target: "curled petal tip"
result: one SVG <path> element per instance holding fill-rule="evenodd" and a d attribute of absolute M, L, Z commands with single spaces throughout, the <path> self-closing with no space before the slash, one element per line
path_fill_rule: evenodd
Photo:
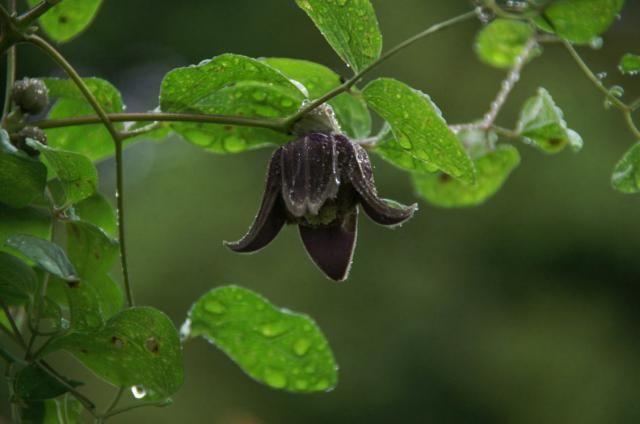
<path fill-rule="evenodd" d="M 299 232 L 304 245 L 307 252 L 313 261 L 327 277 L 334 281 L 343 281 L 347 279 L 352 262 L 357 236 L 357 209 L 355 209 L 344 217 L 342 221 L 334 225 L 318 227 L 299 226 Z"/>

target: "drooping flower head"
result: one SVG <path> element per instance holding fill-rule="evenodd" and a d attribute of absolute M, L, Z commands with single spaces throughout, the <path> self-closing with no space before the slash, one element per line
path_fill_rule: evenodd
<path fill-rule="evenodd" d="M 358 204 L 373 221 L 386 226 L 395 226 L 401 224 L 413 216 L 418 205 L 403 206 L 382 199 L 378 196 L 368 155 L 364 149 L 341 134 L 312 132 L 277 149 L 270 160 L 265 191 L 260 209 L 251 227 L 244 237 L 238 241 L 224 243 L 233 251 L 247 253 L 254 252 L 264 247 L 273 240 L 286 223 L 298 225 L 300 235 L 306 250 L 316 265 L 330 278 L 337 281 L 346 280 L 351 264 L 357 236 Z"/>

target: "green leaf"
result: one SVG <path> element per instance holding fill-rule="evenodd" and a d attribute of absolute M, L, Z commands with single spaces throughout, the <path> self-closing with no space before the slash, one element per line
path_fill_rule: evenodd
<path fill-rule="evenodd" d="M 496 19 L 482 29 L 478 34 L 475 45 L 475 50 L 480 60 L 489 65 L 499 68 L 512 68 L 516 63 L 518 58 L 522 53 L 528 41 L 534 36 L 535 32 L 531 26 L 525 22 L 505 19 Z"/>
<path fill-rule="evenodd" d="M 398 155 L 397 151 L 403 151 L 413 158 L 426 164 L 426 168 L 432 170 L 436 168 L 466 183 L 473 183 L 475 179 L 475 172 L 473 164 L 455 135 L 448 127 L 439 110 L 427 95 L 408 86 L 396 80 L 384 78 L 375 80 L 368 84 L 363 93 L 366 101 L 378 114 L 390 124 L 395 138 L 387 143 L 386 150 L 396 151 L 396 156 L 403 158 L 397 162 L 398 166 L 407 168 L 406 155 Z M 386 159 L 390 160 L 395 156 L 388 154 Z"/>
<path fill-rule="evenodd" d="M 79 34 L 88 27 L 96 14 L 101 4 L 102 0 L 64 0 L 51 9 L 38 20 L 47 35 L 57 42 L 67 42 Z M 42 1 L 40 0 L 27 0 L 28 4 L 33 7 Z"/>
<path fill-rule="evenodd" d="M 624 0 L 558 0 L 549 2 L 549 6 L 544 9 L 543 16 L 535 17 L 534 22 L 545 31 L 554 32 L 559 36 L 576 43 L 587 43 L 597 36 L 605 32 L 615 20 L 624 5 Z"/>
<path fill-rule="evenodd" d="M 111 236 L 115 235 L 117 228 L 115 211 L 107 199 L 101 193 L 97 193 L 92 196 L 74 205 L 74 209 L 75 213 L 81 220 L 95 224 Z"/>
<path fill-rule="evenodd" d="M 7 305 L 16 305 L 25 303 L 36 291 L 38 284 L 36 273 L 20 259 L 14 256 L 4 252 L 0 252 L 0 297 Z"/>
<path fill-rule="evenodd" d="M 621 73 L 629 75 L 636 75 L 640 74 L 640 55 L 638 55 L 627 53 L 621 59 L 619 65 L 619 69 Z"/>
<path fill-rule="evenodd" d="M 78 280 L 78 275 L 74 267 L 68 259 L 64 251 L 57 245 L 47 240 L 29 235 L 19 234 L 8 237 L 5 243 L 7 246 L 11 247 L 36 263 L 42 269 L 66 281 L 74 282 Z"/>
<path fill-rule="evenodd" d="M 337 367 L 331 351 L 325 338 L 313 320 L 307 316 L 276 307 L 257 294 L 249 290 L 235 286 L 228 286 L 215 289 L 206 294 L 195 303 L 182 330 L 183 337 L 192 337 L 201 336 L 218 346 L 250 376 L 258 381 L 274 388 L 287 390 L 293 392 L 308 392 L 325 391 L 334 388 L 337 382 Z"/>
<path fill-rule="evenodd" d="M 38 366 L 32 363 L 19 371 L 16 375 L 14 383 L 14 393 L 20 400 L 27 401 L 43 400 L 55 398 L 68 392 L 67 387 Z M 72 380 L 65 380 L 67 384 L 74 388 L 83 384 Z"/>
<path fill-rule="evenodd" d="M 333 1 L 321 0 L 295 0 L 299 7 L 304 10 L 321 32 L 327 41 L 341 58 L 357 72 L 379 59 L 382 48 L 382 39 L 374 9 L 369 0 L 337 0 Z"/>
<path fill-rule="evenodd" d="M 29 208 L 15 209 L 11 208 L 0 203 L 0 251 L 7 251 L 10 253 L 20 253 L 6 245 L 6 241 L 11 235 L 18 234 L 26 234 L 45 239 L 49 238 L 51 231 L 52 218 L 48 210 L 37 208 L 27 207 Z M 24 258 L 24 254 L 19 256 Z"/>
<path fill-rule="evenodd" d="M 81 154 L 45 146 L 34 140 L 29 140 L 27 145 L 41 152 L 54 176 L 58 177 L 65 195 L 65 204 L 74 204 L 93 195 L 97 191 L 98 177 L 96 168 L 92 161 L 87 157 Z"/>
<path fill-rule="evenodd" d="M 465 207 L 479 205 L 495 194 L 506 180 L 509 175 L 520 163 L 520 157 L 518 152 L 514 147 L 505 145 L 476 159 L 477 179 L 475 185 L 465 185 L 453 179 L 446 174 L 414 174 L 413 179 L 418 193 L 432 204 L 443 207 Z"/>
<path fill-rule="evenodd" d="M 123 310 L 108 320 L 102 329 L 86 333 L 74 332 L 52 342 L 47 351 L 63 349 L 68 351 L 78 358 L 82 363 L 103 379 L 118 387 L 135 387 L 138 393 L 144 392 L 145 400 L 155 400 L 167 398 L 177 391 L 183 382 L 184 374 L 183 369 L 182 350 L 177 332 L 171 320 L 161 311 L 148 307 L 137 307 Z"/>
<path fill-rule="evenodd" d="M 35 401 L 27 402 L 22 409 L 22 416 L 23 422 L 31 424 L 78 424 L 82 423 L 82 415 L 84 408 L 80 402 L 73 396 L 67 394 L 58 398 L 41 401 Z"/>
<path fill-rule="evenodd" d="M 419 159 L 412 155 L 411 151 L 402 147 L 395 138 L 390 126 L 386 121 L 381 132 L 378 136 L 379 140 L 374 146 L 372 151 L 380 156 L 386 161 L 399 168 L 407 171 L 419 173 L 431 173 L 438 170 L 437 166 L 431 164 Z"/>
<path fill-rule="evenodd" d="M 103 124 L 93 124 L 50 129 L 45 130 L 50 146 L 82 154 L 94 161 L 110 156 L 114 150 L 114 143 L 111 136 Z M 49 90 L 50 97 L 58 99 L 48 114 L 48 119 L 56 119 L 90 115 L 95 116 L 95 111 L 86 100 L 81 92 L 72 81 L 67 79 L 47 78 L 43 79 Z M 97 78 L 82 78 L 92 93 L 107 113 L 124 112 L 124 106 L 119 92 L 110 82 Z M 114 123 L 117 129 L 122 129 L 122 123 Z"/>
<path fill-rule="evenodd" d="M 308 97 L 312 99 L 318 98 L 342 84 L 340 76 L 325 66 L 316 63 L 303 60 L 282 58 L 267 58 L 262 60 L 282 72 L 286 76 L 304 85 L 308 92 Z M 359 97 L 359 93 L 352 89 L 355 94 L 343 93 L 328 102 L 335 112 L 338 121 L 343 131 L 349 136 L 354 139 L 367 137 L 371 130 L 371 117 L 365 102 Z"/>
<path fill-rule="evenodd" d="M 557 153 L 561 151 L 568 145 L 574 151 L 578 151 L 583 147 L 583 142 L 579 134 L 568 128 L 561 109 L 557 106 L 548 92 L 543 88 L 539 88 L 537 95 L 527 100 L 522 108 L 516 130 L 519 135 L 523 136 L 525 140 L 546 153 Z"/>
<path fill-rule="evenodd" d="M 27 206 L 32 202 L 43 198 L 47 175 L 46 167 L 40 161 L 29 158 L 10 144 L 9 137 L 5 130 L 0 129 L 0 202 L 15 208 L 21 208 Z"/>
<path fill-rule="evenodd" d="M 612 185 L 615 189 L 623 193 L 636 193 L 640 192 L 640 141 L 631 147 L 623 156 L 617 164 L 615 165 L 611 179 Z"/>
<path fill-rule="evenodd" d="M 123 294 L 119 285 L 108 276 L 109 271 L 118 257 L 119 251 L 117 241 L 112 239 L 98 227 L 90 223 L 79 221 L 71 221 L 66 224 L 68 245 L 67 249 L 69 258 L 75 266 L 79 277 L 78 281 L 65 285 L 65 291 L 68 298 L 72 327 L 83 330 L 94 329 L 102 326 L 107 319 L 119 311 L 123 305 Z"/>
<path fill-rule="evenodd" d="M 280 72 L 263 62 L 240 55 L 225 54 L 193 66 L 175 69 L 168 73 L 162 81 L 160 96 L 160 107 L 163 112 L 179 112 L 241 116 L 259 118 L 282 118 L 295 113 L 301 105 L 305 97 L 293 83 Z M 271 143 L 282 144 L 290 140 L 289 136 L 268 129 L 226 125 L 195 123 L 173 123 L 172 128 L 188 141 L 217 153 L 239 152 Z"/>

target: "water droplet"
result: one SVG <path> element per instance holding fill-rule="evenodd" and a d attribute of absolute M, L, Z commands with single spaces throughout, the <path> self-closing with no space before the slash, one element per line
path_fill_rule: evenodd
<path fill-rule="evenodd" d="M 605 79 L 607 76 L 607 72 L 600 72 L 596 74 L 596 77 L 601 80 Z"/>
<path fill-rule="evenodd" d="M 269 385 L 275 388 L 283 388 L 286 386 L 287 382 L 286 376 L 282 372 L 269 368 L 265 370 L 264 376 L 265 382 Z"/>
<path fill-rule="evenodd" d="M 191 331 L 191 320 L 187 319 L 182 325 L 179 332 L 181 341 L 183 341 L 187 339 L 188 338 Z"/>
<path fill-rule="evenodd" d="M 291 99 L 287 98 L 283 98 L 281 102 L 281 106 L 286 107 L 291 107 L 294 103 Z"/>
<path fill-rule="evenodd" d="M 242 138 L 235 136 L 230 136 L 224 139 L 224 147 L 227 152 L 233 153 L 243 151 L 246 147 L 246 141 Z"/>
<path fill-rule="evenodd" d="M 594 37 L 589 41 L 589 45 L 592 49 L 597 50 L 603 47 L 603 39 L 600 37 Z"/>
<path fill-rule="evenodd" d="M 255 91 L 254 93 L 253 91 L 252 97 L 257 101 L 261 101 L 265 100 L 267 96 L 265 92 L 261 91 Z"/>
<path fill-rule="evenodd" d="M 397 141 L 400 147 L 404 148 L 405 149 L 411 149 L 412 145 L 409 139 L 406 135 L 399 133 L 397 135 Z"/>
<path fill-rule="evenodd" d="M 329 386 L 330 384 L 328 380 L 324 379 L 320 379 L 315 385 L 314 388 L 317 390 L 326 390 Z"/>
<path fill-rule="evenodd" d="M 204 306 L 207 311 L 216 314 L 221 314 L 225 312 L 226 308 L 223 304 L 216 300 L 211 300 L 206 302 Z"/>
<path fill-rule="evenodd" d="M 296 390 L 305 390 L 308 388 L 309 384 L 307 380 L 299 379 L 295 381 L 294 385 Z"/>
<path fill-rule="evenodd" d="M 266 337 L 275 337 L 284 333 L 287 329 L 285 323 L 281 321 L 277 322 L 268 323 L 263 325 L 260 330 L 262 334 Z"/>
<path fill-rule="evenodd" d="M 306 354 L 311 346 L 311 341 L 307 339 L 301 338 L 296 341 L 293 347 L 294 351 L 297 355 L 302 356 Z"/>
<path fill-rule="evenodd" d="M 624 94 L 624 88 L 618 85 L 615 85 L 609 88 L 609 94 L 611 94 L 611 95 L 619 98 L 623 96 Z"/>
<path fill-rule="evenodd" d="M 147 394 L 146 389 L 141 385 L 135 385 L 131 387 L 131 388 L 132 395 L 137 399 L 141 399 L 145 397 Z"/>

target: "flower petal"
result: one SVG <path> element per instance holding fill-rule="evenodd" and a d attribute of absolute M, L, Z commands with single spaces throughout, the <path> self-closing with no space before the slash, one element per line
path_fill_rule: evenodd
<path fill-rule="evenodd" d="M 342 281 L 347 278 L 352 261 L 354 251 L 357 237 L 357 209 L 356 207 L 340 220 L 329 226 L 314 227 L 302 225 L 299 226 L 299 232 L 304 245 L 307 252 L 313 261 L 321 270 L 326 276 L 335 281 Z"/>
<path fill-rule="evenodd" d="M 296 217 L 301 217 L 307 214 L 316 215 L 326 200 L 337 196 L 340 183 L 338 167 L 338 156 L 334 139 L 332 135 L 317 133 L 311 133 L 282 147 L 281 161 L 282 177 L 282 195 L 286 206 L 290 213 Z"/>
<path fill-rule="evenodd" d="M 352 151 L 347 169 L 351 183 L 359 195 L 361 205 L 367 215 L 376 223 L 387 226 L 394 226 L 399 225 L 411 218 L 417 209 L 417 204 L 406 206 L 380 198 L 377 193 L 371 165 L 366 151 L 360 146 L 353 143 L 349 143 L 349 147 Z M 345 149 L 347 146 L 340 145 L 341 149 Z"/>
<path fill-rule="evenodd" d="M 274 239 L 284 225 L 286 220 L 286 215 L 283 202 L 280 198 L 280 158 L 281 152 L 279 148 L 274 154 L 269 164 L 266 186 L 261 206 L 249 230 L 242 239 L 235 242 L 224 242 L 225 245 L 235 252 L 243 252 L 245 253 L 254 252 L 264 247 Z"/>

